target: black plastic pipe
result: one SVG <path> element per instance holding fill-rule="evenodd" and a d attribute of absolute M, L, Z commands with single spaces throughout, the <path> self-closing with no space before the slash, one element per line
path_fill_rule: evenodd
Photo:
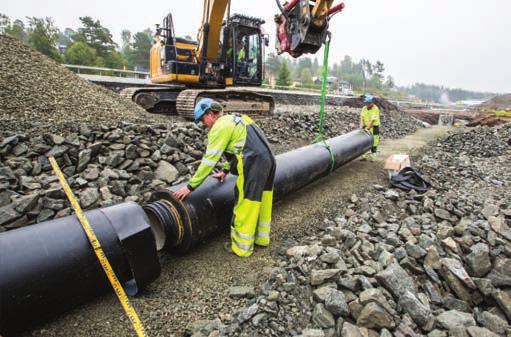
<path fill-rule="evenodd" d="M 84 302 L 111 288 L 110 284 L 76 216 L 68 216 L 0 234 L 0 335 L 6 335 L 24 329 Z M 135 203 L 128 202 L 105 208 L 89 211 L 85 213 L 113 269 L 128 295 L 134 295 L 157 277 L 161 273 L 154 240 L 147 217 L 141 206 Z"/>
<path fill-rule="evenodd" d="M 182 184 L 154 192 L 151 197 L 150 201 L 144 208 L 149 217 L 155 238 L 158 250 L 165 249 L 178 253 L 184 253 L 199 243 L 217 232 L 226 230 L 230 226 L 235 199 L 234 190 L 236 177 L 228 175 L 223 183 L 214 178 L 209 178 L 183 201 L 178 201 L 172 194 L 185 184 Z M 303 147 L 277 156 L 277 167 L 274 185 L 274 201 L 280 201 L 288 195 L 329 174 L 331 170 L 336 169 L 370 150 L 372 146 L 372 136 L 363 130 L 357 130 L 347 134 L 327 140 L 330 152 L 324 144 L 319 143 Z M 332 157 L 334 161 L 332 166 Z"/>

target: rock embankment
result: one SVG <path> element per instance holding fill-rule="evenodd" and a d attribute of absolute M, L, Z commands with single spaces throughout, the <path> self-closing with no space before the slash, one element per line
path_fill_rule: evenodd
<path fill-rule="evenodd" d="M 237 296 L 245 296 L 247 305 L 233 313 L 231 320 L 216 320 L 190 328 L 194 337 L 207 336 L 211 333 L 223 336 L 288 336 L 295 335 L 311 337 L 335 336 L 350 337 L 372 336 L 377 337 L 502 337 L 511 335 L 511 198 L 511 148 L 500 148 L 501 140 L 511 137 L 511 125 L 496 129 L 479 128 L 456 134 L 428 148 L 415 164 L 432 182 L 433 187 L 426 193 L 405 192 L 376 185 L 339 203 L 336 215 L 325 218 L 323 229 L 298 242 L 292 242 L 282 249 L 278 265 L 265 283 L 254 289 L 236 292 Z"/>
<path fill-rule="evenodd" d="M 27 122 L 30 126 L 25 130 L 0 132 L 0 230 L 15 228 L 70 214 L 70 207 L 49 164 L 48 157 L 54 155 L 85 210 L 102 207 L 130 200 L 138 202 L 145 202 L 153 190 L 187 180 L 198 166 L 206 145 L 206 130 L 194 123 L 182 122 L 151 124 L 105 122 L 100 124 L 82 122 L 60 124 L 62 132 L 51 132 L 44 122 Z M 289 110 L 269 119 L 257 121 L 265 131 L 277 154 L 306 144 L 312 140 L 317 130 L 317 114 L 309 111 L 293 112 Z M 346 108 L 329 111 L 325 126 L 327 137 L 335 136 L 356 128 L 358 124 L 356 112 Z M 385 137 L 396 137 L 414 131 L 418 124 L 415 120 L 398 112 L 383 115 L 382 120 Z"/>

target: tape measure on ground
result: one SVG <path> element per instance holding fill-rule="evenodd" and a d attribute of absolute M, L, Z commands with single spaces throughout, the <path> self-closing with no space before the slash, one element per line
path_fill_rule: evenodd
<path fill-rule="evenodd" d="M 124 290 L 110 264 L 103 250 L 99 241 L 69 186 L 54 157 L 50 157 L 49 160 L 54 171 L 58 178 L 61 185 L 75 212 L 77 217 L 85 232 L 103 269 L 109 280 L 126 314 L 130 320 L 138 337 L 146 337 L 143 326 L 135 310 L 131 305 L 127 296 Z"/>

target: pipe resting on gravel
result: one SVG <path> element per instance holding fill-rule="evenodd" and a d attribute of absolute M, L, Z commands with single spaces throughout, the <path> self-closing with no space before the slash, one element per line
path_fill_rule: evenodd
<path fill-rule="evenodd" d="M 178 201 L 172 194 L 185 184 L 183 184 L 160 190 L 153 193 L 149 203 L 144 206 L 152 227 L 158 250 L 164 249 L 183 254 L 215 233 L 228 229 L 231 223 L 232 211 L 235 200 L 234 189 L 236 177 L 228 175 L 222 184 L 215 178 L 210 177 L 196 190 L 183 201 Z M 372 136 L 363 130 L 356 130 L 349 133 L 327 140 L 331 153 L 322 142 L 310 145 L 276 156 L 277 166 L 274 184 L 274 201 L 279 201 L 307 185 L 329 174 L 332 169 L 336 169 L 358 157 L 372 148 Z M 332 155 L 335 159 L 332 167 Z"/>
<path fill-rule="evenodd" d="M 0 234 L 0 335 L 23 330 L 97 296 L 111 287 L 77 218 L 73 215 L 10 231 Z M 235 199 L 234 188 L 236 177 L 228 175 L 223 183 L 210 177 L 182 203 L 172 195 L 182 184 L 154 192 L 149 203 L 142 207 L 131 202 L 85 212 L 119 280 L 129 295 L 133 295 L 157 278 L 160 272 L 157 250 L 165 249 L 177 253 L 184 253 L 214 234 L 229 228 Z M 277 167 L 275 179 L 274 200 L 278 201 L 358 157 L 370 149 L 372 145 L 372 137 L 361 129 L 327 140 L 330 151 L 321 143 L 306 146 L 277 156 Z M 335 160 L 332 166 L 332 156 Z"/>
<path fill-rule="evenodd" d="M 10 335 L 65 311 L 97 296 L 111 287 L 103 270 L 76 216 L 69 216 L 6 232 L 0 234 L 0 334 Z M 110 263 L 127 294 L 133 296 L 159 276 L 160 268 L 153 236 L 146 216 L 141 206 L 131 201 L 113 206 L 89 211 L 85 213 Z"/>

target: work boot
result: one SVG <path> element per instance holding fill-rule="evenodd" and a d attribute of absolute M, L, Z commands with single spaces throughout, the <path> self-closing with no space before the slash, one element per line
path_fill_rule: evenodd
<path fill-rule="evenodd" d="M 376 158 L 376 153 L 372 153 L 368 155 L 367 160 L 372 162 L 376 161 L 377 157 Z"/>
<path fill-rule="evenodd" d="M 231 246 L 232 244 L 231 242 L 228 242 L 224 243 L 223 247 L 226 252 L 232 254 L 236 254 L 233 251 Z"/>
<path fill-rule="evenodd" d="M 369 160 L 370 153 L 366 153 L 364 154 L 360 157 L 360 160 L 363 161 Z"/>

